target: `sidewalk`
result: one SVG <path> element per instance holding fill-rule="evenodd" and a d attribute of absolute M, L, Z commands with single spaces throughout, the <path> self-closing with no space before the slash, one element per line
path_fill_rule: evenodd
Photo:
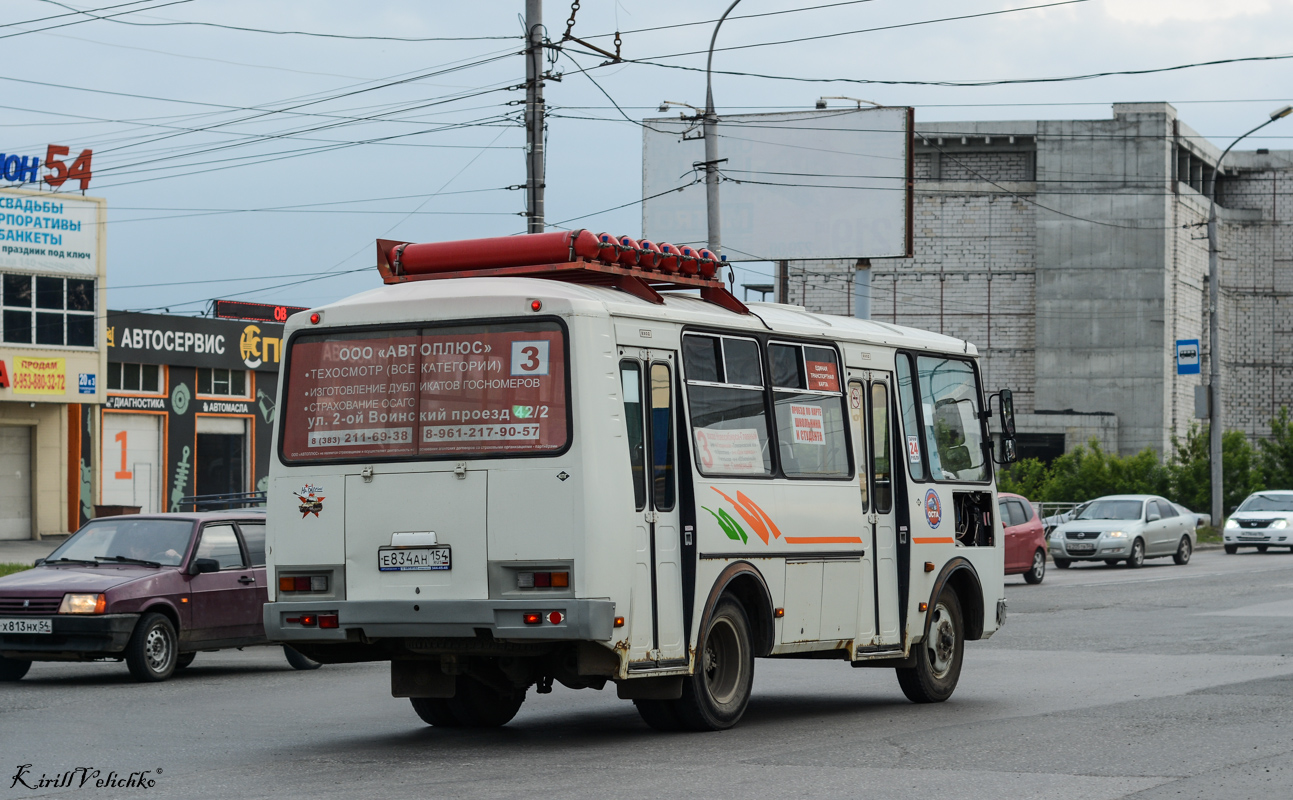
<path fill-rule="evenodd" d="M 32 564 L 38 558 L 46 557 L 66 539 L 66 537 L 48 537 L 42 540 L 0 540 L 0 563 L 17 563 Z"/>

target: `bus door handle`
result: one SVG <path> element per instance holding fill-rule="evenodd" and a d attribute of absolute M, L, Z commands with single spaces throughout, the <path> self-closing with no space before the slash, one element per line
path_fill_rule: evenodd
<path fill-rule="evenodd" d="M 652 510 L 648 510 L 644 512 L 644 520 L 648 523 L 653 523 L 657 522 L 658 516 L 656 511 Z"/>

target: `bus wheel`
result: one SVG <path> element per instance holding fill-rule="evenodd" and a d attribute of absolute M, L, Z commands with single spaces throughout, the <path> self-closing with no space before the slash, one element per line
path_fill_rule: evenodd
<path fill-rule="evenodd" d="M 474 728 L 498 727 L 506 724 L 515 716 L 525 699 L 525 690 L 514 691 L 509 694 L 502 694 L 481 682 L 467 676 L 458 676 L 455 695 L 446 701 L 449 709 L 462 726 Z"/>
<path fill-rule="evenodd" d="M 909 668 L 897 668 L 896 672 L 901 688 L 908 699 L 916 703 L 943 702 L 951 696 L 957 684 L 962 664 L 964 645 L 964 629 L 959 602 L 954 589 L 944 587 L 930 612 L 924 640 L 918 645 L 914 655 L 916 666 Z"/>
<path fill-rule="evenodd" d="M 748 618 L 742 605 L 729 595 L 724 595 L 714 608 L 699 644 L 695 673 L 684 680 L 682 697 L 673 703 L 673 711 L 684 728 L 699 731 L 714 731 L 730 728 L 740 720 L 750 700 L 754 669 L 752 638 Z"/>
<path fill-rule="evenodd" d="M 409 698 L 413 708 L 422 720 L 430 725 L 438 727 L 462 727 L 462 724 L 450 709 L 448 700 L 440 698 Z"/>

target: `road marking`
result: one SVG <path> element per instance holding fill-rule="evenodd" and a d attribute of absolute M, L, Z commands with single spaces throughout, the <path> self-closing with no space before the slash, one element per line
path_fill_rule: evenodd
<path fill-rule="evenodd" d="M 1265 617 L 1293 617 L 1293 599 L 1249 605 L 1231 609 L 1197 613 L 1197 615 L 1222 616 Z"/>

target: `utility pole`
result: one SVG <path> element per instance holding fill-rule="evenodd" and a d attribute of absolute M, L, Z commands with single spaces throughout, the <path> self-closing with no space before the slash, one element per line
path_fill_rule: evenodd
<path fill-rule="evenodd" d="M 734 0 L 719 19 L 711 38 L 707 61 L 706 76 L 707 80 L 705 109 L 703 117 L 703 135 L 704 139 L 706 196 L 707 202 L 707 247 L 717 256 L 721 256 L 721 226 L 719 196 L 718 147 L 716 127 L 717 121 L 712 90 L 712 66 L 713 52 L 718 32 L 723 22 L 740 0 Z"/>
<path fill-rule="evenodd" d="M 544 204 L 545 169 L 544 130 L 546 113 L 543 92 L 543 53 L 544 30 L 542 22 L 542 0 L 526 0 L 526 89 L 525 122 L 527 137 L 527 229 L 529 233 L 543 233 L 545 229 Z"/>
<path fill-rule="evenodd" d="M 1238 138 L 1227 147 L 1218 160 L 1209 188 L 1209 214 L 1207 226 L 1209 249 L 1209 410 L 1211 501 L 1211 519 L 1213 527 L 1220 527 L 1225 514 L 1223 503 L 1223 473 L 1222 437 L 1223 431 L 1222 398 L 1222 356 L 1219 317 L 1220 290 L 1219 285 L 1219 240 L 1217 227 L 1216 186 L 1225 156 L 1243 139 L 1275 121 L 1293 113 L 1293 106 L 1285 106 L 1269 114 L 1270 118 Z"/>

